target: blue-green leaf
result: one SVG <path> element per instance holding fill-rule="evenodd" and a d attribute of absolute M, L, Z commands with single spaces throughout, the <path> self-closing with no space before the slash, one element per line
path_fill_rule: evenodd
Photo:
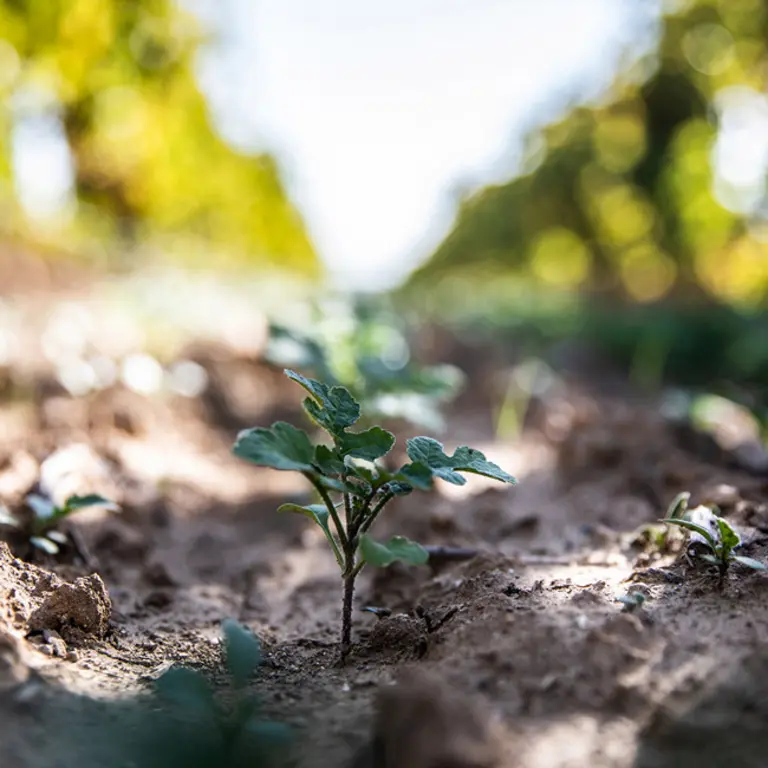
<path fill-rule="evenodd" d="M 261 649 L 260 642 L 250 630 L 232 619 L 227 619 L 222 622 L 222 628 L 225 640 L 226 664 L 235 687 L 243 687 L 258 667 L 261 661 Z"/>
<path fill-rule="evenodd" d="M 7 507 L 0 502 L 0 525 L 4 525 L 18 528 L 20 525 L 19 521 L 15 518 Z"/>
<path fill-rule="evenodd" d="M 156 680 L 154 686 L 160 698 L 167 703 L 184 711 L 198 718 L 207 720 L 213 717 L 216 710 L 213 692 L 209 683 L 199 672 L 183 667 L 173 667 Z"/>
<path fill-rule="evenodd" d="M 25 500 L 26 504 L 32 509 L 37 519 L 42 521 L 53 517 L 56 511 L 56 505 L 50 500 L 38 494 L 29 494 Z"/>
<path fill-rule="evenodd" d="M 747 567 L 757 570 L 768 570 L 768 565 L 762 562 L 750 557 L 739 555 L 733 555 L 731 559 Z"/>
<path fill-rule="evenodd" d="M 464 445 L 456 449 L 453 456 L 446 455 L 442 444 L 433 438 L 425 437 L 416 437 L 407 441 L 407 453 L 412 462 L 423 465 L 430 469 L 433 475 L 453 484 L 462 485 L 467 481 L 459 472 L 477 474 L 506 483 L 515 484 L 517 480 L 492 462 L 488 461 L 482 452 Z"/>
<path fill-rule="evenodd" d="M 347 389 L 339 385 L 331 387 L 323 383 L 286 369 L 285 373 L 289 378 L 302 386 L 312 396 L 304 401 L 305 409 L 312 420 L 332 434 L 337 435 L 358 421 L 360 417 L 360 406 Z"/>
<path fill-rule="evenodd" d="M 330 516 L 328 510 L 324 504 L 301 505 L 293 503 L 287 503 L 278 507 L 278 512 L 291 512 L 301 514 L 307 517 L 320 526 L 325 536 L 332 548 L 337 562 L 342 569 L 343 567 L 343 559 L 337 543 L 331 531 L 329 521 Z"/>
<path fill-rule="evenodd" d="M 53 555 L 58 554 L 60 550 L 59 546 L 53 541 L 46 536 L 33 536 L 28 540 L 32 545 L 48 554 Z"/>
<path fill-rule="evenodd" d="M 340 475 L 345 471 L 346 467 L 343 460 L 336 451 L 324 445 L 318 445 L 315 450 L 314 463 L 321 472 L 326 475 Z"/>
<path fill-rule="evenodd" d="M 240 431 L 233 449 L 234 454 L 255 464 L 280 470 L 305 472 L 314 471 L 313 462 L 315 455 L 315 449 L 304 431 L 284 422 L 276 422 L 269 429 L 261 427 Z"/>
<path fill-rule="evenodd" d="M 429 553 L 419 544 L 401 536 L 395 536 L 385 543 L 377 542 L 365 533 L 360 539 L 359 550 L 364 561 L 378 567 L 385 567 L 397 561 L 401 561 L 410 565 L 422 565 L 427 563 L 429 559 Z"/>
<path fill-rule="evenodd" d="M 369 461 L 374 461 L 386 455 L 392 448 L 395 442 L 394 435 L 381 427 L 375 426 L 367 430 L 357 433 L 344 432 L 339 437 L 339 447 L 342 455 Z"/>

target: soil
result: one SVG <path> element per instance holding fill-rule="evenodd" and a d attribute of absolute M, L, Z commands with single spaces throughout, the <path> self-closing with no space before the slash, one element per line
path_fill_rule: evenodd
<path fill-rule="evenodd" d="M 143 397 L 120 387 L 73 399 L 52 385 L 39 388 L 32 400 L 8 401 L 0 411 L 0 499 L 14 509 L 38 482 L 42 460 L 59 450 L 54 492 L 101 492 L 121 503 L 121 514 L 83 511 L 71 523 L 72 543 L 55 557 L 29 548 L 8 529 L 10 550 L 0 546 L 0 737 L 4 767 L 125 766 L 117 743 L 92 726 L 110 702 L 137 697 L 171 664 L 199 668 L 221 681 L 220 622 L 230 616 L 250 627 L 262 641 L 265 660 L 251 686 L 261 695 L 266 716 L 294 726 L 297 765 L 418 768 L 501 766 L 522 768 L 768 766 L 768 575 L 733 567 L 723 587 L 678 546 L 662 553 L 642 541 L 641 527 L 655 522 L 678 491 L 689 490 L 695 502 L 715 501 L 743 535 L 745 555 L 768 560 L 768 480 L 701 435 L 664 420 L 652 399 L 598 395 L 571 381 L 556 394 L 535 404 L 526 431 L 515 439 L 495 440 L 489 405 L 479 396 L 462 398 L 448 413 L 447 447 L 469 442 L 519 478 L 519 485 L 503 489 L 482 481 L 398 499 L 378 526 L 378 535 L 405 534 L 427 545 L 465 548 L 469 559 L 439 557 L 423 568 L 393 567 L 361 575 L 355 596 L 354 647 L 344 667 L 336 663 L 342 586 L 323 538 L 302 517 L 276 514 L 279 503 L 308 496 L 300 477 L 247 466 L 230 455 L 237 429 L 283 418 L 299 421 L 299 395 L 261 362 L 202 347 L 195 354 L 209 372 L 211 387 L 198 399 Z M 632 611 L 619 598 L 642 592 L 645 601 Z M 362 607 L 388 609 L 381 618 Z"/>

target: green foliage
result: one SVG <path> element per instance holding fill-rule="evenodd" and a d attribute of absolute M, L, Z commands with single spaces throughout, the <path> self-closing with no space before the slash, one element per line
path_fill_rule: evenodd
<path fill-rule="evenodd" d="M 298 368 L 307 375 L 313 375 L 332 386 L 343 385 L 360 402 L 367 419 L 398 418 L 438 431 L 443 425 L 439 407 L 454 397 L 463 384 L 463 374 L 455 367 L 448 365 L 418 367 L 410 361 L 410 349 L 397 317 L 359 301 L 341 318 L 328 309 L 316 319 L 313 335 L 273 323 L 270 327 L 270 338 L 265 358 L 276 365 Z"/>
<path fill-rule="evenodd" d="M 385 567 L 397 561 L 410 565 L 423 565 L 427 563 L 429 558 L 428 552 L 420 545 L 401 536 L 395 536 L 385 543 L 376 542 L 365 533 L 361 538 L 359 547 L 361 556 L 365 562 L 377 567 Z"/>
<path fill-rule="evenodd" d="M 261 698 L 248 692 L 247 684 L 261 662 L 260 641 L 246 628 L 231 619 L 222 623 L 226 667 L 229 678 L 229 695 L 226 704 L 218 701 L 211 684 L 201 672 L 185 668 L 171 668 L 154 683 L 157 713 L 152 715 L 152 722 L 146 722 L 142 758 L 150 761 L 140 764 L 205 767 L 224 766 L 233 767 L 284 765 L 291 734 L 288 726 L 261 718 Z"/>
<path fill-rule="evenodd" d="M 692 542 L 703 545 L 707 551 L 700 555 L 701 560 L 718 566 L 720 575 L 720 585 L 722 585 L 729 566 L 733 561 L 756 570 L 767 570 L 768 566 L 761 562 L 734 552 L 742 543 L 739 535 L 729 522 L 715 513 L 713 508 L 706 506 L 700 506 L 687 511 L 687 504 L 690 494 L 680 494 L 673 502 L 667 517 L 660 521 L 687 530 Z"/>
<path fill-rule="evenodd" d="M 768 7 L 758 0 L 672 2 L 663 18 L 658 46 L 638 59 L 631 54 L 603 99 L 574 109 L 561 120 L 531 135 L 519 175 L 509 181 L 480 189 L 461 200 L 452 229 L 427 262 L 412 276 L 405 293 L 424 298 L 434 308 L 451 308 L 472 301 L 485 306 L 489 301 L 510 304 L 513 292 L 529 292 L 532 287 L 555 293 L 574 291 L 646 303 L 672 297 L 691 299 L 706 297 L 728 304 L 756 307 L 768 294 L 768 266 L 763 235 L 765 187 L 758 182 L 749 201 L 746 186 L 716 175 L 717 140 L 724 104 L 737 102 L 747 112 L 763 100 L 761 68 L 767 56 Z"/>
<path fill-rule="evenodd" d="M 24 501 L 32 514 L 31 518 L 12 514 L 5 508 L 0 508 L 0 524 L 16 528 L 25 536 L 31 545 L 51 555 L 59 554 L 60 545 L 67 544 L 67 535 L 56 529 L 59 524 L 75 511 L 91 507 L 98 507 L 114 512 L 119 511 L 118 505 L 100 495 L 92 494 L 84 496 L 74 495 L 69 497 L 61 507 L 48 498 L 37 494 L 29 494 Z"/>
<path fill-rule="evenodd" d="M 368 531 L 386 505 L 396 496 L 407 495 L 416 489 L 430 491 L 436 477 L 457 485 L 467 482 L 460 473 L 480 474 L 504 483 L 515 484 L 514 478 L 489 460 L 478 450 L 462 445 L 449 457 L 441 444 L 432 438 L 418 437 L 406 441 L 409 462 L 391 471 L 381 462 L 394 446 L 395 436 L 377 425 L 358 433 L 349 430 L 361 417 L 361 408 L 348 389 L 340 385 L 328 385 L 286 369 L 287 377 L 299 384 L 310 394 L 303 403 L 308 416 L 328 433 L 331 444 L 313 445 L 305 432 L 280 421 L 268 429 L 260 427 L 241 431 L 233 447 L 234 454 L 258 465 L 275 469 L 301 472 L 314 486 L 323 503 L 310 505 L 284 504 L 278 510 L 299 513 L 314 521 L 322 530 L 335 556 L 345 583 L 345 599 L 343 605 L 342 652 L 346 652 L 350 642 L 351 601 L 354 579 L 366 563 L 383 567 L 398 560 L 410 564 L 424 564 L 428 558 L 423 547 L 401 536 L 395 536 L 385 543 L 377 542 L 369 536 Z M 335 503 L 330 494 L 341 496 Z"/>

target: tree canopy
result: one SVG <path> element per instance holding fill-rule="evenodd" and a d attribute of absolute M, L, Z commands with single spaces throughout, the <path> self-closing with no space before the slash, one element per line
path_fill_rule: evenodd
<path fill-rule="evenodd" d="M 686 0 L 664 18 L 659 48 L 620 74 L 600 103 L 575 108 L 562 120 L 543 129 L 536 138 L 544 147 L 539 157 L 529 159 L 530 169 L 507 183 L 487 187 L 462 200 L 451 231 L 424 266 L 414 273 L 405 289 L 438 286 L 433 295 L 443 301 L 441 289 L 481 298 L 520 281 L 560 292 L 577 291 L 644 302 L 695 297 L 753 306 L 768 296 L 768 255 L 764 175 L 767 149 L 756 146 L 745 162 L 744 153 L 750 150 L 738 140 L 765 133 L 768 105 L 763 93 L 768 62 L 768 5 L 762 0 Z M 718 171 L 719 161 L 732 164 L 730 174 Z M 730 145 L 725 146 L 723 130 L 731 128 Z"/>
<path fill-rule="evenodd" d="M 147 244 L 169 254 L 209 254 L 210 259 L 277 266 L 316 276 L 320 266 L 301 218 L 287 196 L 277 164 L 269 154 L 248 155 L 234 150 L 217 134 L 195 76 L 195 58 L 207 39 L 198 22 L 172 0 L 0 0 L 0 221 L 6 237 L 34 238 L 40 226 L 28 217 L 19 199 L 18 179 L 14 177 L 14 142 L 23 123 L 44 116 L 60 129 L 71 157 L 74 193 L 65 222 L 47 226 L 46 236 L 57 244 L 86 251 L 93 243 Z"/>

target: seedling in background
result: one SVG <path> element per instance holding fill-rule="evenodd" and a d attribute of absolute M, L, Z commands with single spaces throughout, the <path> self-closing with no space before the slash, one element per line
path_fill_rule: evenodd
<path fill-rule="evenodd" d="M 397 560 L 414 566 L 425 564 L 430 556 L 422 546 L 402 536 L 395 536 L 385 542 L 375 541 L 368 531 L 389 502 L 395 497 L 409 494 L 415 489 L 427 491 L 432 490 L 436 477 L 458 486 L 467 483 L 462 473 L 477 474 L 514 485 L 514 478 L 489 460 L 478 450 L 462 446 L 451 456 L 445 454 L 442 444 L 430 437 L 414 437 L 405 443 L 410 462 L 391 472 L 379 463 L 394 448 L 395 436 L 377 425 L 358 433 L 349 430 L 361 417 L 360 406 L 345 387 L 328 385 L 286 369 L 287 377 L 302 386 L 310 395 L 302 403 L 311 420 L 329 434 L 331 445 L 313 445 L 307 433 L 285 422 L 276 422 L 269 428 L 260 427 L 241 431 L 233 448 L 235 454 L 258 465 L 303 474 L 315 488 L 323 503 L 309 505 L 283 504 L 277 511 L 299 513 L 309 518 L 321 528 L 333 552 L 343 579 L 341 646 L 342 658 L 348 653 L 351 639 L 351 618 L 355 579 L 366 564 L 384 568 Z"/>
<path fill-rule="evenodd" d="M 230 692 L 225 705 L 217 700 L 211 684 L 201 672 L 182 667 L 170 669 L 155 682 L 155 689 L 160 705 L 161 718 L 149 726 L 154 737 L 153 757 L 158 764 L 210 766 L 282 765 L 284 753 L 291 740 L 291 731 L 286 725 L 261 718 L 261 698 L 248 692 L 247 684 L 261 663 L 261 649 L 259 641 L 248 629 L 232 620 L 225 620 L 222 625 L 226 666 Z"/>
<path fill-rule="evenodd" d="M 38 494 L 29 494 L 24 501 L 32 513 L 32 517 L 26 520 L 20 516 L 14 516 L 4 507 L 0 506 L 0 523 L 20 530 L 27 538 L 31 545 L 51 555 L 58 554 L 61 546 L 67 543 L 67 535 L 56 527 L 72 513 L 86 508 L 99 507 L 111 511 L 118 511 L 119 507 L 113 502 L 99 495 L 93 494 L 82 496 L 74 495 L 69 497 L 62 506 L 57 506 L 52 500 Z"/>
<path fill-rule="evenodd" d="M 761 562 L 752 558 L 733 553 L 742 543 L 741 538 L 729 522 L 715 513 L 714 508 L 704 505 L 688 510 L 689 493 L 679 495 L 673 502 L 666 517 L 661 522 L 687 529 L 691 543 L 701 545 L 706 551 L 697 555 L 700 559 L 719 568 L 719 579 L 718 586 L 722 588 L 730 564 L 734 562 L 756 570 L 766 570 L 768 566 Z"/>
<path fill-rule="evenodd" d="M 315 376 L 328 384 L 346 386 L 362 405 L 365 419 L 398 418 L 427 429 L 439 431 L 444 425 L 439 407 L 454 398 L 464 384 L 464 374 L 453 365 L 415 366 L 410 359 L 411 354 L 405 335 L 396 328 L 394 319 L 370 307 L 356 305 L 346 318 L 329 318 L 323 315 L 313 335 L 271 323 L 266 359 L 276 365 L 296 368 L 306 375 Z"/>

